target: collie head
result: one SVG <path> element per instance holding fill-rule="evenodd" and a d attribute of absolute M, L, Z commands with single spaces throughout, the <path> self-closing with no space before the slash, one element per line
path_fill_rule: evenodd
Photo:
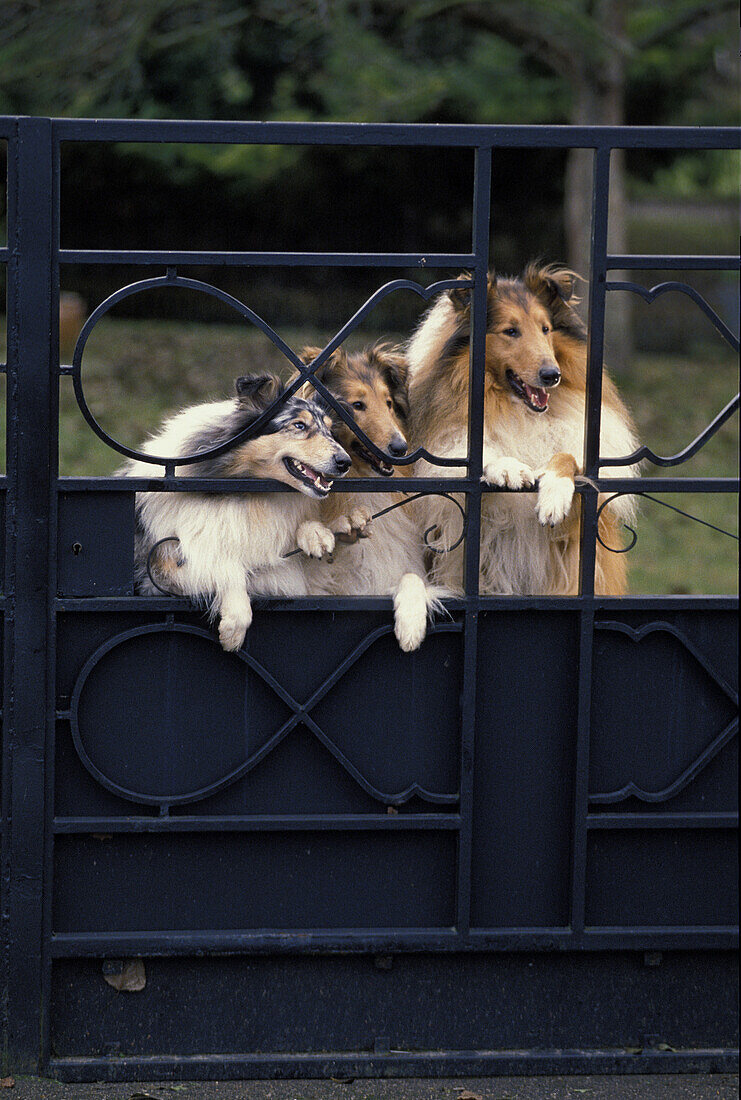
<path fill-rule="evenodd" d="M 316 374 L 368 438 L 393 460 L 406 454 L 408 445 L 403 429 L 409 413 L 407 364 L 400 351 L 384 343 L 378 343 L 361 352 L 348 355 L 343 348 L 336 349 Z M 332 430 L 335 437 L 352 458 L 354 472 L 361 477 L 376 474 L 392 476 L 396 470 L 391 462 L 382 460 L 373 455 L 342 419 L 335 415 Z M 299 354 L 303 362 L 310 363 L 321 353 L 319 348 L 307 347 Z"/>
<path fill-rule="evenodd" d="M 283 482 L 311 497 L 324 498 L 329 492 L 334 478 L 345 474 L 352 464 L 349 455 L 331 434 L 332 421 L 317 401 L 294 394 L 277 406 L 270 418 L 255 435 L 225 453 L 187 467 L 190 476 L 210 477 L 241 476 L 268 478 Z M 197 453 L 223 444 L 257 420 L 286 391 L 283 382 L 275 376 L 264 374 L 240 377 L 235 381 L 236 396 L 230 401 L 186 411 L 181 417 L 187 418 L 189 412 L 214 411 L 214 416 L 207 415 L 194 432 L 183 439 L 181 454 Z"/>
<path fill-rule="evenodd" d="M 486 378 L 487 394 L 523 406 L 536 417 L 548 412 L 550 396 L 557 387 L 584 389 L 585 327 L 575 309 L 574 287 L 579 276 L 566 268 L 532 262 L 519 277 L 498 277 L 493 272 L 487 277 Z M 411 366 L 415 408 L 419 406 L 421 417 L 445 377 L 445 401 L 467 406 L 472 289 L 455 287 L 438 297 L 410 342 L 407 352 Z M 466 272 L 460 278 L 472 278 Z"/>

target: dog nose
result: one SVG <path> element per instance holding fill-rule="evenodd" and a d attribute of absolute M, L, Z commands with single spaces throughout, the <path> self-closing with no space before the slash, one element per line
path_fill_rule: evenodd
<path fill-rule="evenodd" d="M 557 385 L 560 381 L 561 377 L 561 371 L 555 363 L 546 361 L 541 365 L 538 376 L 540 381 L 543 386 L 549 387 Z"/>
<path fill-rule="evenodd" d="M 391 455 L 399 457 L 407 453 L 407 444 L 405 439 L 401 435 L 397 435 L 388 443 L 388 450 Z"/>
<path fill-rule="evenodd" d="M 338 472 L 345 473 L 350 468 L 352 461 L 345 451 L 342 451 L 334 455 L 334 465 Z"/>

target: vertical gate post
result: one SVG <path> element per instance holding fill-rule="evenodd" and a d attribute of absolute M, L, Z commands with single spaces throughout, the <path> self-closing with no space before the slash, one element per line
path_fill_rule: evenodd
<path fill-rule="evenodd" d="M 475 256 L 470 345 L 467 476 L 475 482 L 476 488 L 466 493 L 466 525 L 464 582 L 467 601 L 464 619 L 463 681 L 461 715 L 460 804 L 461 828 L 459 835 L 456 901 L 456 923 L 460 936 L 467 937 L 470 930 L 474 757 L 478 628 L 479 610 L 478 606 L 481 512 L 481 483 L 484 425 L 484 397 L 488 288 L 492 155 L 491 147 L 478 145 L 475 151 L 472 245 Z"/>
<path fill-rule="evenodd" d="M 57 329 L 52 315 L 53 185 L 52 125 L 49 119 L 18 118 L 14 139 L 9 145 L 8 395 L 7 538 L 6 593 L 10 601 L 6 648 L 6 705 L 4 791 L 7 801 L 7 830 L 3 855 L 5 975 L 6 1055 L 9 1069 L 18 1072 L 38 1072 L 44 1016 L 44 946 L 43 942 L 46 760 L 51 723 L 51 653 L 50 509 L 52 478 L 56 469 L 56 423 L 52 423 L 57 379 L 52 377 L 52 335 Z"/>
<path fill-rule="evenodd" d="M 581 499 L 580 555 L 580 625 L 577 736 L 573 811 L 570 921 L 573 932 L 577 938 L 583 934 L 585 925 L 586 893 L 587 822 L 589 790 L 589 762 L 592 706 L 592 680 L 594 621 L 594 586 L 598 521 L 597 517 L 598 493 L 586 484 Z M 601 408 L 606 292 L 606 266 L 609 202 L 610 146 L 600 144 L 594 151 L 588 311 L 587 369 L 585 401 L 585 437 L 583 463 L 587 477 L 597 478 L 599 474 Z"/>

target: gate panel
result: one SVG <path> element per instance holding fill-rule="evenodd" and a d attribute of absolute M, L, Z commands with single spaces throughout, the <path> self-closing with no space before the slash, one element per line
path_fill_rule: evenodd
<path fill-rule="evenodd" d="M 484 611 L 480 617 L 476 720 L 476 766 L 473 811 L 472 904 L 472 928 L 566 928 L 569 923 L 569 873 L 571 858 L 570 812 L 574 796 L 573 780 L 576 748 L 579 642 L 579 613 L 575 610 L 532 612 Z"/>
<path fill-rule="evenodd" d="M 645 1072 L 660 1063 L 663 1054 L 648 1045 L 665 1042 L 681 1051 L 694 1048 L 694 1054 L 675 1054 L 674 1067 L 722 1069 L 725 1057 L 714 1047 L 733 1046 L 736 1027 L 732 952 L 666 953 L 660 966 L 646 966 L 638 953 L 539 954 L 477 954 L 445 957 L 427 954 L 396 955 L 379 966 L 372 956 L 272 957 L 146 960 L 147 986 L 140 994 L 119 995 L 103 982 L 100 960 L 58 961 L 54 966 L 52 1003 L 55 1068 L 68 1076 L 101 1074 L 114 1079 L 144 1079 L 153 1069 L 150 1051 L 158 1050 L 157 1071 L 168 1077 L 238 1076 L 423 1075 L 585 1071 Z M 593 1052 L 587 1064 L 583 1049 Z"/>
<path fill-rule="evenodd" d="M 86 493 L 60 493 L 58 510 L 57 559 L 58 566 L 57 589 L 58 595 L 81 596 L 131 596 L 134 592 L 133 562 L 131 552 L 134 534 L 134 495 L 93 492 Z"/>
<path fill-rule="evenodd" d="M 54 932 L 126 933 L 131 931 L 368 929 L 385 928 L 429 928 L 451 926 L 454 920 L 454 839 L 448 833 L 441 836 L 416 830 L 405 835 L 356 832 L 344 835 L 335 831 L 288 833 L 255 832 L 221 835 L 117 836 L 105 839 L 66 837 L 57 842 Z"/>
<path fill-rule="evenodd" d="M 296 1075 L 732 1068 L 735 1037 L 733 865 L 737 804 L 730 769 L 737 755 L 735 600 L 714 597 L 601 599 L 593 595 L 599 492 L 730 492 L 732 479 L 607 479 L 600 477 L 599 434 L 604 307 L 607 291 L 636 289 L 606 278 L 616 268 L 739 266 L 734 257 L 616 257 L 606 254 L 610 150 L 625 146 L 732 148 L 734 131 L 465 127 L 376 127 L 29 120 L 9 122 L 9 411 L 6 546 L 2 918 L 10 1068 L 80 1078 Z M 266 322 L 218 289 L 180 275 L 176 265 L 301 265 L 472 270 L 470 443 L 461 478 L 395 478 L 395 487 L 410 492 L 452 490 L 465 500 L 465 596 L 451 601 L 418 654 L 401 655 L 393 637 L 390 598 L 266 601 L 237 656 L 223 653 L 203 616 L 186 600 L 133 595 L 133 504 L 135 491 L 180 491 L 173 462 L 158 479 L 57 478 L 57 390 L 70 382 L 89 427 L 117 451 L 86 405 L 82 375 L 84 343 L 98 317 L 142 286 L 123 288 L 96 309 L 68 368 L 56 359 L 59 263 L 124 263 L 156 269 L 144 285 L 199 289 L 220 298 L 290 355 Z M 581 142 L 595 152 L 586 426 L 579 595 L 567 598 L 481 597 L 478 578 L 483 424 L 483 392 L 492 149 L 507 145 L 562 149 Z M 64 140 L 145 140 L 454 146 L 475 150 L 471 252 L 454 255 L 74 252 L 58 248 L 59 143 Z M 380 288 L 333 339 L 339 345 L 387 293 L 411 289 L 425 299 L 458 282 L 397 279 Z M 118 994 L 103 975 L 128 957 L 143 957 L 148 980 L 140 994 Z M 272 491 L 272 483 L 200 480 L 198 492 Z M 737 406 L 736 399 L 686 452 L 668 458 L 646 453 L 657 465 L 677 465 L 714 433 Z"/>
<path fill-rule="evenodd" d="M 727 830 L 675 828 L 642 830 L 634 828 L 621 831 L 595 831 L 590 834 L 587 861 L 587 924 L 592 927 L 611 926 L 642 928 L 659 926 L 690 930 L 697 927 L 731 929 L 738 915 L 738 893 L 737 884 L 738 850 L 737 837 Z M 662 874 L 657 882 L 657 868 Z"/>

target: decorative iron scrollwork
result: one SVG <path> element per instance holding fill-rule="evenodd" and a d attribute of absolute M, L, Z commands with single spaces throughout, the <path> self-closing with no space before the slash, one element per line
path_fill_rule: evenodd
<path fill-rule="evenodd" d="M 624 801 L 630 797 L 634 797 L 644 802 L 655 803 L 667 801 L 690 784 L 700 773 L 738 733 L 738 717 L 736 716 L 712 739 L 691 763 L 680 772 L 671 782 L 656 790 L 647 790 L 633 780 L 614 790 L 589 793 L 590 804 L 610 804 Z M 672 623 L 664 621 L 651 622 L 635 629 L 622 621 L 596 621 L 595 630 L 615 632 L 625 635 L 637 644 L 653 633 L 666 634 L 674 637 L 734 706 L 738 708 L 738 693 L 714 667 L 704 653 L 697 648 L 683 632 Z"/>
<path fill-rule="evenodd" d="M 604 542 L 599 532 L 599 519 L 603 511 L 611 502 L 620 497 L 630 495 L 635 495 L 671 510 L 682 516 L 735 540 L 739 542 L 739 536 L 682 510 L 671 504 L 643 491 L 635 490 L 624 490 L 613 493 L 602 502 L 597 511 L 597 540 L 603 548 L 612 553 L 625 553 L 633 549 L 638 540 L 637 532 L 627 524 L 622 525 L 632 534 L 631 542 L 625 547 L 621 548 L 611 547 Z"/>
<path fill-rule="evenodd" d="M 310 365 L 304 364 L 293 351 L 260 316 L 235 297 L 209 283 L 178 275 L 175 268 L 168 268 L 165 275 L 139 281 L 119 289 L 102 302 L 93 312 L 82 327 L 74 350 L 71 373 L 77 403 L 85 420 L 98 437 L 108 446 L 127 457 L 153 465 L 164 466 L 167 472 L 225 453 L 244 440 L 257 434 L 276 412 L 307 380 L 369 450 L 379 459 L 397 465 L 408 465 L 423 457 L 436 466 L 466 466 L 467 459 L 447 458 L 433 455 L 421 446 L 411 454 L 402 457 L 387 455 L 368 437 L 315 374 L 328 358 L 359 325 L 376 304 L 393 292 L 403 289 L 411 290 L 426 301 L 444 289 L 472 286 L 471 280 L 452 279 L 440 280 L 426 287 L 407 279 L 392 280 L 375 291 L 328 343 Z M 261 330 L 296 370 L 297 376 L 265 411 L 248 426 L 224 443 L 199 453 L 183 456 L 156 456 L 130 448 L 111 437 L 97 421 L 86 400 L 82 378 L 82 359 L 87 341 L 96 324 L 120 301 L 149 289 L 170 287 L 190 289 L 211 295 L 230 307 Z"/>
<path fill-rule="evenodd" d="M 88 679 L 107 654 L 128 642 L 146 635 L 163 634 L 173 637 L 187 635 L 204 639 L 213 646 L 221 662 L 222 656 L 210 632 L 199 627 L 174 622 L 165 624 L 147 624 L 116 635 L 105 642 L 86 661 L 74 685 L 69 714 L 74 747 L 83 765 L 98 783 L 116 795 L 129 801 L 158 807 L 165 814 L 169 807 L 200 801 L 234 784 L 267 757 L 299 723 L 306 727 L 363 791 L 383 805 L 400 806 L 415 796 L 426 802 L 439 805 L 455 805 L 459 799 L 458 792 L 434 792 L 415 781 L 399 791 L 383 791 L 367 779 L 339 747 L 317 723 L 310 713 L 335 686 L 344 675 L 376 641 L 392 632 L 391 625 L 383 625 L 368 633 L 324 680 L 305 702 L 299 702 L 254 656 L 242 650 L 232 656 L 247 666 L 267 685 L 292 713 L 262 746 L 222 777 L 201 787 L 175 794 L 169 792 L 149 793 L 137 790 L 113 779 L 93 759 L 85 744 L 80 727 L 80 711 Z M 447 622 L 430 627 L 430 633 L 462 633 L 461 623 Z"/>

